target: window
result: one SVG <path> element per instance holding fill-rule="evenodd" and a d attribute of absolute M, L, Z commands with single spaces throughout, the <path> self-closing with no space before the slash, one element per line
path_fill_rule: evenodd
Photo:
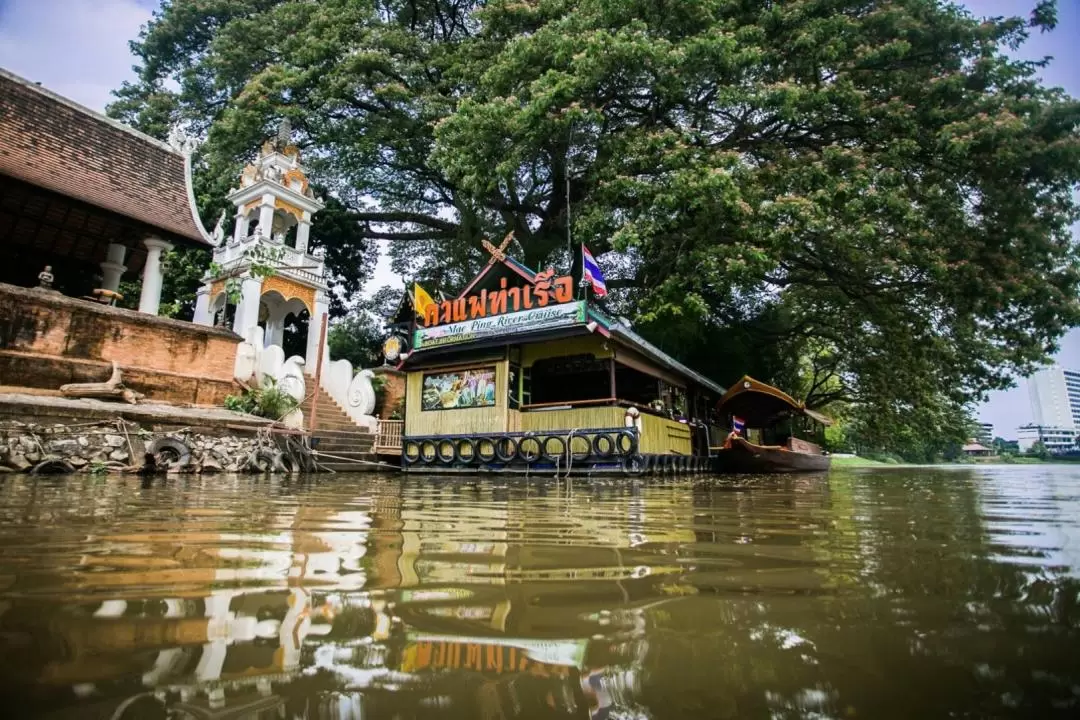
<path fill-rule="evenodd" d="M 423 374 L 421 406 L 423 411 L 490 407 L 496 405 L 496 367 L 491 367 Z"/>
<path fill-rule="evenodd" d="M 508 380 L 508 408 L 517 410 L 520 406 L 519 396 L 520 388 L 520 368 L 517 364 L 509 363 Z"/>
<path fill-rule="evenodd" d="M 533 404 L 571 403 L 576 401 L 605 399 L 610 396 L 610 379 L 608 362 L 596 359 L 592 354 L 577 355 L 545 359 L 536 361 L 531 368 L 530 398 Z"/>

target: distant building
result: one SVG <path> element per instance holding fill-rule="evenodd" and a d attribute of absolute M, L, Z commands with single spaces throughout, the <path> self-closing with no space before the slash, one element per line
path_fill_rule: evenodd
<path fill-rule="evenodd" d="M 988 445 L 992 444 L 994 436 L 994 428 L 992 423 L 977 423 L 975 440 L 979 443 L 984 445 Z"/>
<path fill-rule="evenodd" d="M 1080 419 L 1080 373 L 1065 370 L 1059 366 L 1054 365 L 1038 371 L 1028 378 L 1027 382 L 1033 418 L 1033 425 L 1051 428 L 1076 428 Z M 1070 390 L 1070 383 L 1075 388 Z"/>
<path fill-rule="evenodd" d="M 1067 397 L 1074 426 L 1080 427 L 1080 372 L 1072 370 L 1064 369 L 1062 370 L 1065 380 Z"/>
<path fill-rule="evenodd" d="M 994 453 L 990 448 L 978 442 L 969 442 L 962 447 L 962 452 L 969 457 L 985 457 L 990 456 Z"/>
<path fill-rule="evenodd" d="M 1060 454 L 1075 450 L 1078 431 L 1073 426 L 1063 427 L 1057 427 L 1032 424 L 1023 426 L 1018 429 L 1018 448 L 1021 453 L 1029 452 L 1035 443 L 1041 441 L 1051 454 Z"/>

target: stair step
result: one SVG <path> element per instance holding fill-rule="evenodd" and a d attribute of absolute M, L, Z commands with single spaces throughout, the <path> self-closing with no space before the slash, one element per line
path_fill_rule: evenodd
<path fill-rule="evenodd" d="M 367 461 L 372 459 L 373 453 L 369 450 L 362 451 L 358 450 L 340 450 L 324 451 L 320 450 L 312 453 L 317 459 L 322 456 L 327 456 L 326 459 L 330 461 L 362 460 Z"/>
<path fill-rule="evenodd" d="M 314 432 L 315 436 L 334 433 L 366 433 L 363 429 L 355 423 L 334 399 L 320 386 L 317 391 L 318 403 L 318 410 Z M 310 418 L 313 399 L 309 398 L 299 405 L 306 418 Z"/>
<path fill-rule="evenodd" d="M 334 454 L 346 454 L 358 452 L 371 452 L 374 447 L 374 443 L 370 442 L 348 442 L 334 443 L 320 442 L 315 446 L 314 450 L 318 452 Z"/>

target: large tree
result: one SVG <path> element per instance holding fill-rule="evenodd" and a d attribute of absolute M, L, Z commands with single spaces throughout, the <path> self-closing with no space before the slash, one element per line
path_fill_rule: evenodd
<path fill-rule="evenodd" d="M 120 89 L 112 114 L 158 135 L 179 122 L 204 135 L 209 166 L 230 169 L 284 116 L 299 130 L 305 157 L 355 225 L 356 240 L 391 239 L 397 270 L 451 291 L 484 259 L 479 240 L 514 230 L 518 252 L 529 265 L 569 264 L 566 229 L 601 255 L 615 289 L 610 305 L 670 351 L 727 383 L 748 371 L 791 386 L 814 407 L 843 399 L 883 418 L 902 418 L 921 403 L 955 410 L 1047 358 L 1066 329 L 1077 322 L 1080 260 L 1069 229 L 1078 216 L 1073 191 L 1080 176 L 1080 104 L 1035 78 L 1040 64 L 1009 59 L 1007 52 L 1055 23 L 1054 3 L 1042 0 L 1030 17 L 976 19 L 958 6 L 936 0 L 489 0 L 321 0 L 209 0 L 166 3 L 133 46 L 142 61 L 137 82 Z"/>

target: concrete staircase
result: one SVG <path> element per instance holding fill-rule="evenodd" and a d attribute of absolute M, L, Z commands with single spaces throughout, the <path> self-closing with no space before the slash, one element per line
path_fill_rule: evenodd
<path fill-rule="evenodd" d="M 312 432 L 312 445 L 316 460 L 320 466 L 338 472 L 360 472 L 377 469 L 373 464 L 378 460 L 374 452 L 375 434 L 368 432 L 356 425 L 330 395 L 320 387 L 318 391 L 317 425 Z M 301 405 L 306 424 L 310 422 L 313 397 L 308 397 Z"/>

